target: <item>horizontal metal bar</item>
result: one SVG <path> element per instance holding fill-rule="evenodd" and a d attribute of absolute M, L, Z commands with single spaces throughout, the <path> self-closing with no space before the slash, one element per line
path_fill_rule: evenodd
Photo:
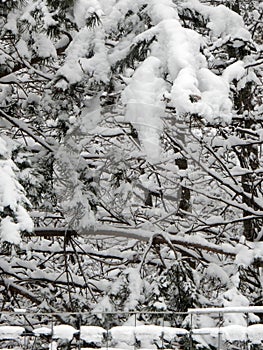
<path fill-rule="evenodd" d="M 217 314 L 236 313 L 263 313 L 263 306 L 254 306 L 242 307 L 235 306 L 237 307 L 225 307 L 219 308 L 221 307 L 215 308 L 204 308 L 188 309 L 188 313 L 191 314 Z"/>
<path fill-rule="evenodd" d="M 148 315 L 181 315 L 216 314 L 239 313 L 263 313 L 263 306 L 250 306 L 246 307 L 236 307 L 200 308 L 190 309 L 186 312 L 168 311 L 93 311 L 77 312 L 73 311 L 49 312 L 42 312 L 32 311 L 25 309 L 19 309 L 12 311 L 1 311 L 0 315 L 13 315 L 20 316 L 18 315 L 47 316 L 51 316 L 62 315 L 66 316 L 75 315 L 85 315 L 89 316 L 94 315 Z"/>
<path fill-rule="evenodd" d="M 159 311 L 145 311 L 147 312 L 139 311 L 127 311 L 114 312 L 106 311 L 96 312 L 97 311 L 84 312 L 37 312 L 25 310 L 26 311 L 0 311 L 0 315 L 33 315 L 37 316 L 41 315 L 42 316 L 69 315 L 122 315 L 132 315 L 143 314 L 164 315 L 188 315 L 188 312 L 183 312 L 163 311 L 157 312 Z"/>

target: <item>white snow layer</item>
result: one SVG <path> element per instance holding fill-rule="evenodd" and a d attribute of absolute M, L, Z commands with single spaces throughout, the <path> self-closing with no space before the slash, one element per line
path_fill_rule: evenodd
<path fill-rule="evenodd" d="M 163 127 L 161 118 L 164 112 L 165 107 L 163 99 L 163 95 L 165 91 L 165 84 L 160 72 L 161 62 L 157 57 L 149 56 L 136 70 L 129 84 L 125 89 L 122 96 L 124 103 L 126 103 L 126 118 L 136 129 L 138 133 L 139 139 L 143 146 L 145 152 L 149 161 L 153 162 L 158 161 L 160 153 L 159 140 Z"/>

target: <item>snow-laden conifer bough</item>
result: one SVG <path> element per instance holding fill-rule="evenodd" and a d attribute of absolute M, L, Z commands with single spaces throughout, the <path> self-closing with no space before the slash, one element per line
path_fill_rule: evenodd
<path fill-rule="evenodd" d="M 68 0 L 58 3 L 53 0 L 5 0 L 0 6 L 0 171 L 0 268 L 1 310 L 18 307 L 52 311 L 184 311 L 196 307 L 235 307 L 262 304 L 263 171 L 262 162 L 263 121 L 262 114 L 262 4 L 258 1 L 144 0 Z M 189 320 L 182 315 L 162 320 L 160 314 L 141 317 L 140 323 L 182 327 Z M 121 326 L 129 321 L 128 315 L 121 318 L 115 315 L 110 319 L 90 315 L 85 322 L 103 327 Z M 234 334 L 249 335 L 243 328 L 244 314 L 237 317 L 225 317 L 222 325 Z M 216 321 L 210 314 L 193 319 L 198 328 L 214 329 Z M 204 342 L 197 337 L 195 341 L 207 349 L 214 344 L 211 337 Z M 58 322 L 74 327 L 76 322 L 59 316 Z M 249 329 L 260 316 L 255 313 L 248 316 Z M 12 326 L 12 316 L 2 322 Z M 226 330 L 225 342 L 231 338 Z"/>

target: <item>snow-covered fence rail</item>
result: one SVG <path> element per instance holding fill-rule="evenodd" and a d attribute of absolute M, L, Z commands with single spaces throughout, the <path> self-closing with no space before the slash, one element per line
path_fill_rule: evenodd
<path fill-rule="evenodd" d="M 189 309 L 186 313 L 168 312 L 78 312 L 63 312 L 57 313 L 31 312 L 24 310 L 18 310 L 14 312 L 0 312 L 0 348 L 31 349 L 45 348 L 50 350 L 61 349 L 79 349 L 84 348 L 113 349 L 182 349 L 186 350 L 203 349 L 237 349 L 241 350 L 263 349 L 263 324 L 250 324 L 250 315 L 255 313 L 263 314 L 263 306 L 257 307 L 233 307 L 223 308 Z M 120 316 L 129 315 L 129 325 L 121 326 L 102 327 L 85 323 L 85 317 L 90 317 L 91 315 L 101 317 Z M 167 326 L 165 319 L 172 316 L 181 316 L 188 317 L 188 329 Z M 162 324 L 156 325 L 143 325 L 139 320 L 142 315 L 152 316 L 157 315 Z M 228 319 L 225 315 L 243 315 L 246 324 L 225 324 Z M 209 327 L 205 324 L 200 323 L 200 316 L 209 315 L 218 321 L 217 326 Z M 68 318 L 72 322 L 75 317 L 83 322 L 73 325 L 63 323 L 63 319 Z M 15 325 L 7 324 L 11 316 Z M 199 327 L 195 326 L 199 323 Z"/>

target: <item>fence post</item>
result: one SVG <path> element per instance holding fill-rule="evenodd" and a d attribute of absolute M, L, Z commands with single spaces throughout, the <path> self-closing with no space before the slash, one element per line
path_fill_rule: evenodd
<path fill-rule="evenodd" d="M 78 320 L 77 319 L 78 324 L 78 328 L 79 332 L 78 337 L 78 350 L 82 349 L 81 348 L 81 331 L 82 317 L 80 313 L 78 316 L 77 314 Z"/>
<path fill-rule="evenodd" d="M 193 323 L 193 315 L 191 312 L 190 319 L 190 325 L 189 338 L 189 342 L 190 350 L 193 350 L 193 341 L 192 337 Z"/>
<path fill-rule="evenodd" d="M 107 333 L 106 348 L 108 350 L 109 346 L 109 325 L 108 318 L 108 314 L 106 313 L 105 315 L 107 320 L 106 323 L 107 331 L 106 329 Z"/>
<path fill-rule="evenodd" d="M 251 349 L 250 341 L 248 335 L 249 318 L 249 313 L 247 313 L 245 314 L 246 320 L 247 331 L 246 334 L 246 349 L 249 350 Z"/>
<path fill-rule="evenodd" d="M 218 350 L 221 350 L 221 333 L 222 335 L 221 330 L 221 326 L 223 323 L 223 314 L 221 313 L 219 313 L 219 324 L 218 339 Z"/>
<path fill-rule="evenodd" d="M 50 350 L 53 350 L 53 342 L 54 328 L 54 317 L 52 314 L 51 321 L 51 343 Z"/>
<path fill-rule="evenodd" d="M 162 336 L 162 349 L 164 349 L 164 323 L 165 313 L 163 313 L 162 325 L 163 329 Z"/>

